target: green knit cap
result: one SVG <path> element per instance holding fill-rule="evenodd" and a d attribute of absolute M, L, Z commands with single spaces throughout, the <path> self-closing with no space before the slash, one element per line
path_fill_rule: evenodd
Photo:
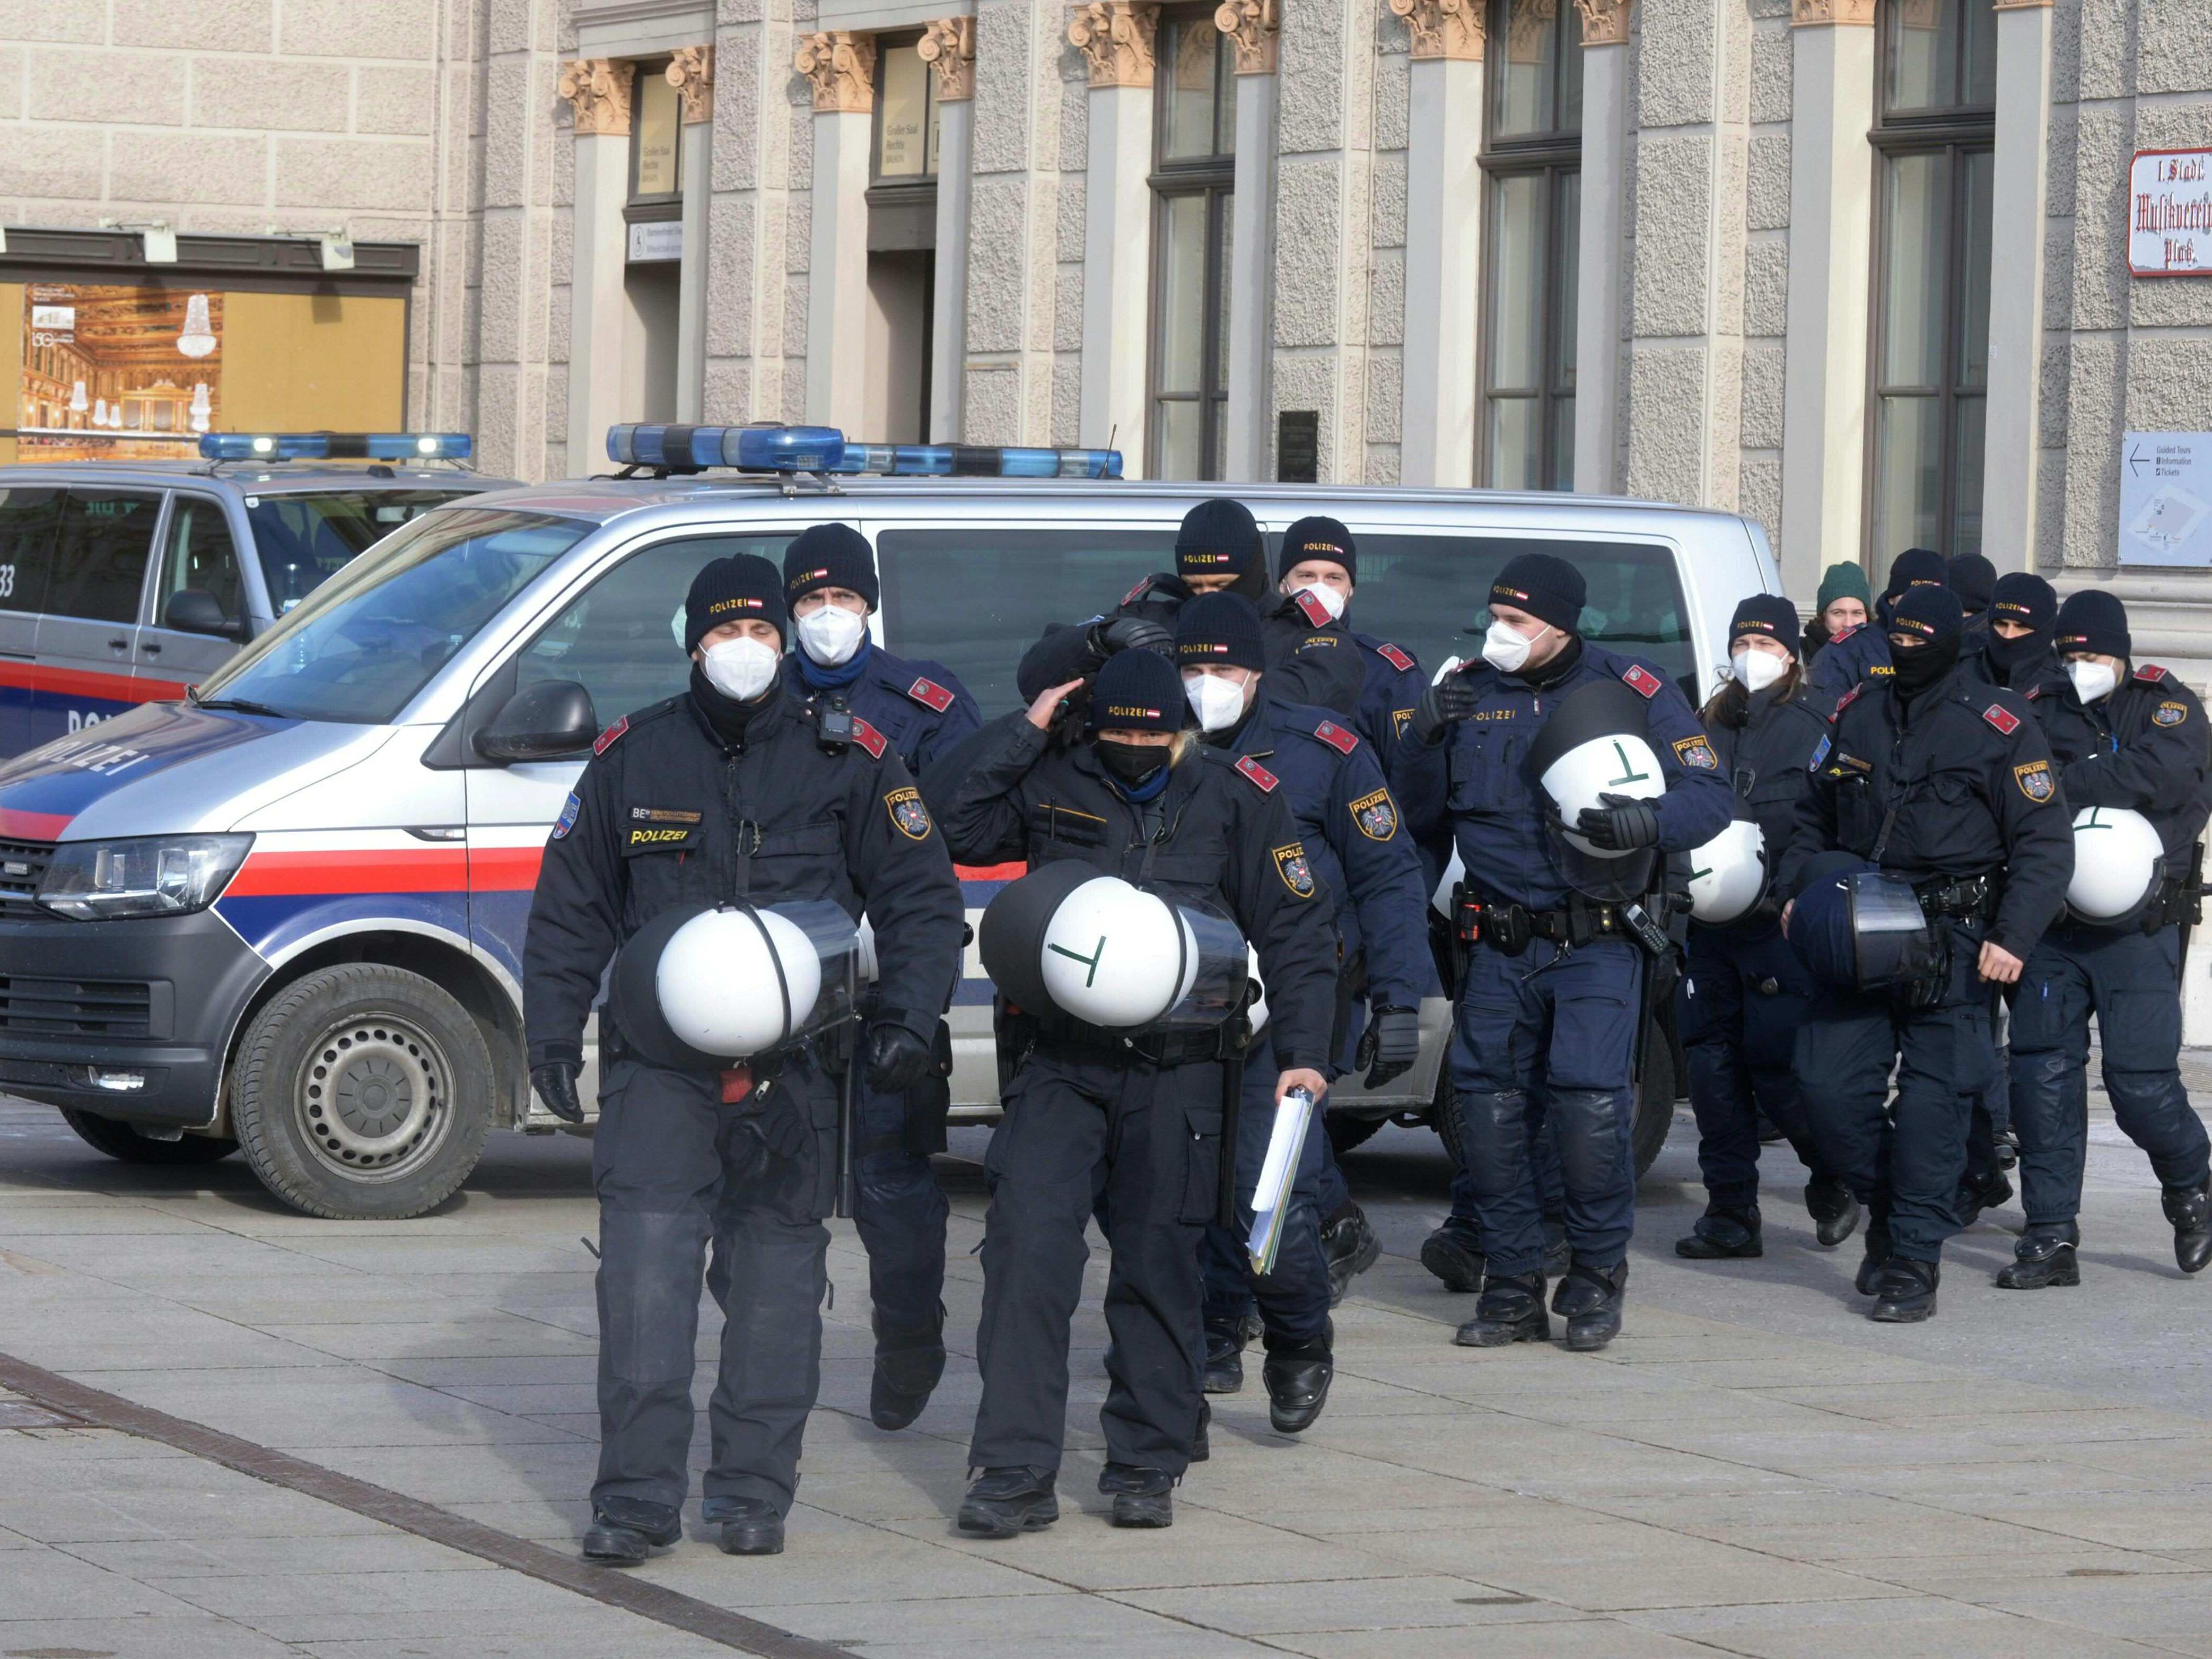
<path fill-rule="evenodd" d="M 1831 564 L 1825 571 L 1816 595 L 1815 616 L 1824 611 L 1832 603 L 1843 599 L 1856 599 L 1864 605 L 1871 605 L 1871 594 L 1869 583 L 1862 566 L 1854 561 Z"/>

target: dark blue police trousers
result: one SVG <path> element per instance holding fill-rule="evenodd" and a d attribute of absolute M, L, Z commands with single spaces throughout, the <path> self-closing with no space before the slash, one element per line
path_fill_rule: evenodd
<path fill-rule="evenodd" d="M 907 1094 L 884 1092 L 862 1085 L 856 1104 L 854 1220 L 868 1259 L 872 1298 L 878 1324 L 887 1330 L 919 1334 L 937 1328 L 945 1271 L 948 1202 L 936 1178 L 928 1149 L 912 1133 Z"/>
<path fill-rule="evenodd" d="M 2146 1153 L 2164 1187 L 2192 1190 L 2208 1179 L 2208 1136 L 2177 1071 L 2181 1030 L 2179 928 L 2170 926 L 2148 937 L 2137 929 L 2103 932 L 2062 921 L 2047 933 L 2030 954 L 2012 1013 L 2010 1066 L 2014 1128 L 2020 1139 L 2022 1206 L 2030 1225 L 2071 1224 L 2079 1210 L 2086 1161 L 2088 1025 L 2094 1015 L 2102 1044 L 2102 1077 L 2118 1127 Z"/>
<path fill-rule="evenodd" d="M 1239 1319 L 1258 1302 L 1268 1350 L 1317 1350 L 1322 1346 L 1329 1314 L 1329 1280 L 1320 1236 L 1319 1185 L 1328 1152 L 1322 1107 L 1316 1107 L 1302 1148 L 1273 1268 L 1264 1277 L 1251 1271 L 1248 1250 L 1255 1192 L 1273 1133 L 1279 1070 L 1264 1033 L 1248 1050 L 1237 1128 L 1236 1228 L 1211 1225 L 1206 1231 L 1202 1262 L 1205 1283 L 1205 1317 L 1211 1321 Z"/>
<path fill-rule="evenodd" d="M 1826 1169 L 1812 1136 L 1790 1060 L 1796 1036 L 1814 991 L 1814 982 L 1778 927 L 1769 923 L 1763 932 L 1739 932 L 1692 923 L 1689 931 L 1686 971 L 1675 989 L 1676 1029 L 1686 1058 L 1688 1093 L 1699 1130 L 1698 1161 L 1711 1206 L 1747 1209 L 1759 1199 L 1759 1113 L 1771 1120 L 1816 1178 Z"/>

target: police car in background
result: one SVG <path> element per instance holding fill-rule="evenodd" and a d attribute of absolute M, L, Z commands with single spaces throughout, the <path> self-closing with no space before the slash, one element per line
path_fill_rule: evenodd
<path fill-rule="evenodd" d="M 466 434 L 204 434 L 198 462 L 83 460 L 0 467 L 0 757 L 81 731 L 141 703 L 177 698 L 368 546 L 425 511 L 465 495 L 509 484 L 457 470 L 471 449 Z"/>
<path fill-rule="evenodd" d="M 121 1158 L 205 1162 L 240 1146 L 270 1188 L 301 1210 L 342 1218 L 408 1216 L 442 1200 L 466 1176 L 491 1128 L 555 1129 L 529 1093 L 520 1037 L 520 956 L 543 845 L 603 725 L 685 687 L 680 609 L 691 577 L 707 560 L 743 551 L 776 559 L 793 534 L 826 518 L 854 523 L 876 546 L 884 600 L 871 628 L 890 650 L 947 664 L 993 715 L 1016 707 L 1015 664 L 1044 626 L 1110 602 L 1147 573 L 1170 567 L 1177 524 L 1205 488 L 1119 482 L 1112 453 L 848 444 L 827 428 L 632 428 L 609 434 L 625 476 L 499 491 L 428 511 L 330 577 L 206 680 L 192 701 L 144 708 L 0 765 L 0 1089 L 59 1106 L 88 1142 Z M 1515 553 L 1538 547 L 1577 561 L 1589 579 L 1588 632 L 1688 680 L 1711 681 L 1738 597 L 1778 587 L 1776 563 L 1759 527 L 1729 514 L 1560 495 L 1262 485 L 1233 487 L 1272 532 L 1316 510 L 1343 518 L 1361 544 L 1356 625 L 1436 665 L 1464 649 L 1495 569 Z M 1420 1064 L 1373 1096 L 1346 1078 L 1329 1102 L 1348 1141 L 1366 1124 L 1431 1113 L 1450 1013 L 1439 984 L 1425 1003 Z M 956 1116 L 985 1118 L 996 1111 L 988 985 L 972 951 L 953 1011 Z M 1644 1163 L 1664 1138 L 1675 1093 L 1665 1042 L 1650 1042 L 1637 1139 Z M 963 870 L 971 919 L 1018 867 Z M 531 695 L 550 680 L 580 685 L 586 700 Z M 556 730 L 532 710 L 571 709 Z"/>

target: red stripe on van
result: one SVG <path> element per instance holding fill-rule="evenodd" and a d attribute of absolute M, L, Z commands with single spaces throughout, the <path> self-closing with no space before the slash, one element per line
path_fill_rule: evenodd
<path fill-rule="evenodd" d="M 225 890 L 225 897 L 303 895 L 446 892 L 466 892 L 469 883 L 468 856 L 464 848 L 396 851 L 252 853 Z"/>
<path fill-rule="evenodd" d="M 59 814 L 0 808 L 0 835 L 15 839 L 33 841 L 52 841 L 58 839 L 73 820 L 75 814 Z"/>
<path fill-rule="evenodd" d="M 543 858 L 542 848 L 489 848 L 471 849 L 468 855 L 471 889 L 479 892 L 531 890 L 535 887 Z"/>
<path fill-rule="evenodd" d="M 0 660 L 0 684 L 110 702 L 138 702 L 180 699 L 185 694 L 186 684 L 95 671 L 64 669 L 41 664 Z"/>

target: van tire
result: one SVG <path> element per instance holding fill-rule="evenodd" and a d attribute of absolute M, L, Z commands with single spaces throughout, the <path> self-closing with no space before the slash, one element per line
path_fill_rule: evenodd
<path fill-rule="evenodd" d="M 1653 1165 L 1670 1132 L 1674 1114 L 1675 1078 L 1673 1048 L 1666 1027 L 1655 1018 L 1647 1032 L 1643 1074 L 1637 1085 L 1630 1138 L 1636 1176 L 1639 1182 Z M 1448 1074 L 1439 1079 L 1436 1103 L 1431 1119 L 1456 1169 L 1465 1167 L 1460 1141 L 1460 1125 L 1453 1109 Z"/>
<path fill-rule="evenodd" d="M 276 995 L 252 1018 L 241 1041 L 231 1093 L 231 1121 L 249 1164 L 279 1200 L 306 1213 L 336 1219 L 398 1219 L 419 1214 L 441 1202 L 460 1186 L 480 1157 L 490 1124 L 495 1092 L 493 1063 L 480 1030 L 463 1006 L 434 981 L 417 974 L 381 964 L 356 963 L 311 972 Z"/>
<path fill-rule="evenodd" d="M 1367 1115 L 1352 1112 L 1325 1112 L 1323 1121 L 1334 1155 L 1341 1155 L 1362 1145 L 1375 1135 L 1389 1120 L 1387 1115 Z"/>
<path fill-rule="evenodd" d="M 216 1163 L 238 1150 L 238 1142 L 228 1138 L 185 1133 L 174 1140 L 161 1140 L 145 1134 L 128 1122 L 80 1109 L 63 1108 L 60 1112 L 66 1123 L 84 1142 L 102 1153 L 122 1161 L 149 1166 L 188 1167 Z"/>

